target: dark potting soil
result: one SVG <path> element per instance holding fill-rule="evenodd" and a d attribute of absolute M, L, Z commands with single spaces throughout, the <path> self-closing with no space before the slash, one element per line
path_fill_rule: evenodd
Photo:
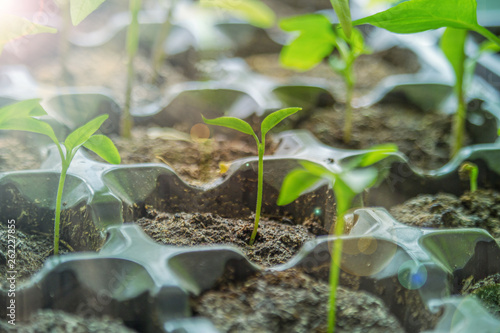
<path fill-rule="evenodd" d="M 284 263 L 297 253 L 305 242 L 318 236 L 329 234 L 317 222 L 306 222 L 302 225 L 293 225 L 292 221 L 284 218 L 280 221 L 270 220 L 264 217 L 260 220 L 256 239 L 253 246 L 248 245 L 253 228 L 253 218 L 249 217 L 245 219 L 225 218 L 207 213 L 196 213 L 192 214 L 184 213 L 171 214 L 149 209 L 147 217 L 141 218 L 135 223 L 140 225 L 146 233 L 156 241 L 163 244 L 181 246 L 210 245 L 234 245 L 240 248 L 252 262 L 266 266 L 271 266 Z"/>
<path fill-rule="evenodd" d="M 492 275 L 478 281 L 475 281 L 472 276 L 469 278 L 463 281 L 463 286 L 461 291 L 462 295 L 473 295 L 480 299 L 482 304 L 487 308 L 490 312 L 498 317 L 500 316 L 500 273 Z"/>
<path fill-rule="evenodd" d="M 41 163 L 40 153 L 34 147 L 28 147 L 24 141 L 15 135 L 9 135 L 0 137 L 0 172 L 24 170 L 35 170 L 39 168 Z"/>
<path fill-rule="evenodd" d="M 233 160 L 251 156 L 257 156 L 257 149 L 255 141 L 252 137 L 242 137 L 238 136 L 230 138 L 222 134 L 216 134 L 212 139 L 202 142 L 174 140 L 165 138 L 150 129 L 137 127 L 133 129 L 131 140 L 116 137 L 112 138 L 120 153 L 123 164 L 142 163 L 164 163 L 173 168 L 181 178 L 190 183 L 198 184 L 209 182 L 221 176 Z M 268 136 L 266 143 L 266 155 L 272 154 L 277 146 L 277 142 L 272 140 L 272 136 Z M 184 133 L 189 133 L 189 129 L 183 129 Z"/>
<path fill-rule="evenodd" d="M 16 283 L 20 283 L 24 280 L 28 279 L 43 266 L 45 260 L 53 254 L 53 236 L 41 233 L 35 234 L 26 233 L 21 230 L 15 230 L 15 233 L 9 233 L 9 229 L 6 224 L 0 223 L 0 239 L 4 240 L 0 243 L 0 288 L 6 290 L 10 288 L 7 279 L 10 275 L 7 271 L 17 271 L 16 278 Z M 60 255 L 69 252 L 64 244 L 60 244 Z M 11 261 L 12 249 L 9 245 L 15 245 L 15 256 L 14 261 Z M 14 266 L 10 266 L 12 263 Z"/>
<path fill-rule="evenodd" d="M 394 218 L 400 222 L 408 224 L 416 227 L 433 228 L 481 228 L 487 230 L 497 241 L 500 241 L 500 193 L 492 190 L 480 189 L 474 192 L 467 192 L 459 197 L 451 194 L 441 193 L 434 195 L 420 195 L 390 209 L 390 212 Z"/>
<path fill-rule="evenodd" d="M 114 333 L 131 333 L 135 331 L 125 326 L 122 321 L 105 316 L 100 318 L 94 317 L 86 318 L 79 316 L 66 313 L 62 311 L 41 310 L 30 317 L 29 321 L 25 322 L 16 321 L 16 326 L 12 325 L 0 320 L 0 331 L 5 332 L 40 333 L 45 333 L 49 332 L 54 333 L 58 332 L 65 333 L 95 333 L 99 332 Z"/>
<path fill-rule="evenodd" d="M 271 271 L 258 273 L 244 281 L 220 284 L 191 301 L 195 314 L 209 318 L 221 332 L 326 332 L 327 326 L 329 287 L 327 283 L 315 279 L 299 271 L 293 269 L 281 272 Z M 404 332 L 397 320 L 385 307 L 383 303 L 376 297 L 364 292 L 353 291 L 341 287 L 337 288 L 337 308 L 336 332 Z"/>
<path fill-rule="evenodd" d="M 400 103 L 383 104 L 379 103 L 371 107 L 353 110 L 353 125 L 351 141 L 348 145 L 343 141 L 344 107 L 338 104 L 333 108 L 323 108 L 305 116 L 296 123 L 295 127 L 309 129 L 321 142 L 334 147 L 350 149 L 361 149 L 384 143 L 393 143 L 397 145 L 400 151 L 407 155 L 413 164 L 424 169 L 435 169 L 449 162 L 451 137 L 452 116 L 429 112 L 423 112 L 407 103 Z"/>

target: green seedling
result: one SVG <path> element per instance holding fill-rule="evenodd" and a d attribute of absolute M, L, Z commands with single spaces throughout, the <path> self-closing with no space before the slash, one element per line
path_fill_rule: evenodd
<path fill-rule="evenodd" d="M 458 172 L 459 172 L 460 178 L 467 179 L 469 179 L 470 185 L 470 192 L 473 192 L 477 190 L 477 183 L 478 173 L 479 171 L 477 165 L 471 162 L 465 162 L 461 164 L 461 165 Z"/>
<path fill-rule="evenodd" d="M 63 190 L 67 172 L 74 157 L 80 147 L 83 146 L 92 151 L 108 162 L 114 164 L 120 164 L 120 156 L 112 141 L 104 135 L 98 135 L 94 134 L 108 117 L 108 115 L 102 115 L 90 121 L 84 125 L 70 133 L 66 138 L 63 145 L 60 144 L 51 126 L 47 123 L 35 117 L 48 115 L 41 106 L 38 99 L 32 99 L 5 106 L 0 109 L 0 129 L 5 130 L 16 130 L 25 131 L 42 134 L 49 137 L 56 145 L 61 158 L 62 166 L 58 187 L 56 201 L 56 207 L 54 223 L 54 254 L 58 256 L 59 248 L 59 236 L 61 209 Z"/>
<path fill-rule="evenodd" d="M 268 132 L 279 123 L 286 118 L 302 109 L 295 107 L 293 108 L 285 108 L 272 113 L 263 120 L 261 124 L 261 138 L 260 140 L 248 123 L 238 118 L 232 117 L 221 117 L 213 119 L 207 119 L 202 116 L 204 122 L 211 125 L 227 127 L 252 136 L 255 140 L 258 148 L 258 183 L 257 200 L 254 224 L 254 228 L 248 245 L 253 245 L 257 232 L 261 212 L 263 189 L 263 158 L 265 151 L 265 137 Z"/>
<path fill-rule="evenodd" d="M 343 14 L 338 14 L 343 29 L 334 28 L 327 17 L 317 14 L 308 14 L 285 19 L 280 22 L 280 26 L 283 30 L 291 32 L 299 31 L 300 35 L 289 44 L 283 47 L 280 57 L 281 65 L 301 71 L 305 71 L 314 67 L 328 57 L 331 68 L 343 77 L 346 85 L 346 105 L 343 138 L 346 143 L 350 143 L 352 128 L 352 102 L 355 80 L 353 69 L 354 63 L 360 55 L 370 53 L 365 46 L 363 37 L 360 31 L 351 27 L 350 14 L 347 6 L 347 14 L 345 9 L 341 9 Z M 335 49 L 338 50 L 338 55 L 332 54 Z"/>
<path fill-rule="evenodd" d="M 462 146 L 465 128 L 465 118 L 466 108 L 464 94 L 464 64 L 466 59 L 464 49 L 466 36 L 468 31 L 473 31 L 482 35 L 493 43 L 500 46 L 500 39 L 487 29 L 478 24 L 476 11 L 477 5 L 476 0 L 411 0 L 399 4 L 387 10 L 353 22 L 354 25 L 365 24 L 371 24 L 395 33 L 414 33 L 446 27 L 447 28 L 441 41 L 441 46 L 452 66 L 456 76 L 455 91 L 458 101 L 458 107 L 454 122 L 452 156 L 456 154 Z"/>
<path fill-rule="evenodd" d="M 500 50 L 500 45 L 497 45 L 490 41 L 484 42 L 476 53 L 471 58 L 467 58 L 465 51 L 465 47 L 468 31 L 464 29 L 448 28 L 447 27 L 441 38 L 440 45 L 443 51 L 454 71 L 455 75 L 455 95 L 457 99 L 457 110 L 455 114 L 453 130 L 453 141 L 451 153 L 451 157 L 456 155 L 463 145 L 465 130 L 466 108 L 465 92 L 467 88 L 471 84 L 476 64 L 481 55 L 487 52 L 494 52 Z"/>
<path fill-rule="evenodd" d="M 168 6 L 166 17 L 164 21 L 161 25 L 159 30 L 155 38 L 152 50 L 152 67 L 153 73 L 151 82 L 155 84 L 158 79 L 160 69 L 162 64 L 164 60 L 167 56 L 163 47 L 171 30 L 172 26 L 172 19 L 178 0 L 171 0 Z"/>
<path fill-rule="evenodd" d="M 336 290 L 338 285 L 342 253 L 343 241 L 340 236 L 344 233 L 344 216 L 350 208 L 355 197 L 370 187 L 376 184 L 381 178 L 377 170 L 373 165 L 398 150 L 396 145 L 391 144 L 383 145 L 372 147 L 369 152 L 359 156 L 350 162 L 339 172 L 335 172 L 315 163 L 304 161 L 300 162 L 304 169 L 296 169 L 291 171 L 285 178 L 283 182 L 278 200 L 278 205 L 285 205 L 290 203 L 297 199 L 301 194 L 313 187 L 321 181 L 326 179 L 331 182 L 337 204 L 336 209 L 337 219 L 335 225 L 335 236 L 337 237 L 333 245 L 333 252 L 331 258 L 331 265 L 329 281 L 330 285 L 328 324 L 328 332 L 334 332 L 335 324 L 335 314 Z"/>
<path fill-rule="evenodd" d="M 130 113 L 133 83 L 134 79 L 134 60 L 138 50 L 139 42 L 139 27 L 138 16 L 141 5 L 141 0 L 130 0 L 129 5 L 129 9 L 131 17 L 131 21 L 127 30 L 127 52 L 128 56 L 127 65 L 127 77 L 125 97 L 125 103 L 121 123 L 121 136 L 125 138 L 130 138 L 133 125 L 132 117 Z"/>
<path fill-rule="evenodd" d="M 457 99 L 457 108 L 454 119 L 453 132 L 453 142 L 451 152 L 451 157 L 457 154 L 463 145 L 465 130 L 466 108 L 464 89 L 465 59 L 466 61 L 465 49 L 465 45 L 467 34 L 467 30 L 463 29 L 447 28 L 441 37 L 440 46 L 453 69 L 455 74 L 455 95 Z"/>

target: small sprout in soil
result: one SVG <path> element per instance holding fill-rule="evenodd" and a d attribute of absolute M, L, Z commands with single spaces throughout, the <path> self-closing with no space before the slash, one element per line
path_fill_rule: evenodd
<path fill-rule="evenodd" d="M 283 120 L 301 109 L 297 107 L 287 108 L 276 111 L 268 115 L 261 123 L 261 139 L 259 139 L 249 124 L 241 119 L 233 117 L 221 117 L 213 119 L 207 119 L 202 115 L 203 120 L 206 124 L 221 126 L 237 130 L 245 134 L 252 135 L 256 142 L 258 149 L 258 183 L 257 200 L 254 227 L 249 243 L 249 245 L 253 245 L 257 232 L 261 212 L 263 189 L 263 158 L 265 151 L 265 137 L 267 133 L 270 130 Z"/>
<path fill-rule="evenodd" d="M 452 157 L 462 148 L 465 127 L 465 117 L 466 109 L 464 95 L 464 67 L 465 57 L 464 48 L 466 36 L 469 30 L 480 34 L 500 47 L 500 39 L 487 29 L 478 24 L 476 11 L 477 5 L 476 0 L 411 0 L 399 4 L 384 11 L 353 22 L 354 25 L 365 24 L 371 24 L 395 33 L 409 34 L 446 27 L 441 43 L 441 47 L 445 53 L 453 68 L 456 76 L 455 91 L 458 101 L 458 108 L 454 121 Z"/>
<path fill-rule="evenodd" d="M 108 115 L 101 115 L 88 122 L 68 135 L 65 140 L 63 145 L 60 144 L 52 127 L 47 123 L 35 117 L 48 115 L 40 104 L 38 99 L 32 99 L 5 106 L 0 109 L 0 129 L 5 130 L 16 130 L 32 132 L 42 134 L 48 136 L 56 145 L 61 158 L 62 166 L 57 192 L 54 228 L 54 254 L 58 256 L 59 244 L 59 235 L 61 211 L 62 197 L 66 175 L 72 160 L 80 147 L 83 146 L 92 151 L 108 162 L 114 164 L 120 164 L 120 156 L 118 151 L 111 140 L 104 135 L 100 135 L 94 134 L 101 126 L 108 117 Z"/>
<path fill-rule="evenodd" d="M 459 175 L 461 179 L 469 179 L 470 185 L 470 192 L 473 192 L 477 190 L 477 187 L 478 169 L 477 165 L 471 162 L 463 162 L 459 169 Z"/>
<path fill-rule="evenodd" d="M 368 54 L 369 50 L 365 46 L 363 37 L 359 30 L 352 28 L 349 9 L 346 3 L 340 7 L 339 2 L 344 3 L 344 1 L 333 1 L 335 7 L 342 8 L 342 12 L 337 16 L 344 17 L 341 21 L 342 29 L 333 27 L 328 18 L 318 14 L 309 14 L 283 19 L 280 23 L 281 29 L 291 32 L 299 31 L 300 35 L 289 44 L 283 47 L 280 56 L 280 60 L 283 66 L 302 71 L 308 70 L 319 64 L 325 57 L 329 57 L 329 63 L 331 68 L 343 77 L 346 85 L 346 97 L 345 116 L 343 136 L 344 142 L 349 143 L 351 139 L 352 123 L 352 102 L 355 80 L 353 66 L 357 58 L 363 54 Z M 338 55 L 332 53 L 336 48 Z"/>
<path fill-rule="evenodd" d="M 336 206 L 337 219 L 335 225 L 335 235 L 337 238 L 333 245 L 333 252 L 331 257 L 330 282 L 330 289 L 328 325 L 328 332 L 334 332 L 335 324 L 335 310 L 336 290 L 338 285 L 343 241 L 340 237 L 344 232 L 344 216 L 351 207 L 353 201 L 356 196 L 383 179 L 382 174 L 373 165 L 383 159 L 398 151 L 398 147 L 393 144 L 385 144 L 373 147 L 367 152 L 350 161 L 340 172 L 334 172 L 320 165 L 306 161 L 302 161 L 301 165 L 305 168 L 292 170 L 285 178 L 283 182 L 277 204 L 280 205 L 286 205 L 292 202 L 296 199 L 304 192 L 316 185 L 320 181 L 325 179 L 331 182 L 335 195 L 337 207 Z"/>

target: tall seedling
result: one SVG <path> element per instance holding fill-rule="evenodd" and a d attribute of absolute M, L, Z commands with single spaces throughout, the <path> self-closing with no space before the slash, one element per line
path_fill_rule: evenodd
<path fill-rule="evenodd" d="M 343 138 L 346 143 L 350 143 L 352 128 L 352 102 L 355 80 L 353 69 L 355 61 L 360 55 L 370 53 L 366 47 L 361 33 L 352 27 L 349 8 L 346 1 L 332 1 L 342 28 L 333 27 L 328 18 L 318 14 L 308 14 L 285 19 L 280 22 L 280 26 L 283 30 L 291 32 L 300 32 L 299 36 L 283 48 L 279 58 L 283 66 L 302 71 L 308 70 L 319 64 L 324 58 L 328 57 L 331 68 L 343 76 L 346 87 L 346 102 Z M 336 49 L 339 56 L 331 54 Z"/>
<path fill-rule="evenodd" d="M 336 298 L 337 285 L 338 287 L 343 244 L 343 240 L 340 236 L 344 233 L 344 215 L 351 208 L 352 202 L 356 195 L 360 194 L 366 189 L 374 185 L 378 178 L 378 173 L 376 169 L 370 166 L 387 157 L 388 155 L 397 151 L 397 147 L 391 143 L 373 147 L 367 153 L 352 161 L 342 172 L 334 172 L 320 165 L 310 162 L 304 161 L 300 162 L 304 169 L 296 169 L 291 171 L 285 178 L 283 182 L 278 200 L 278 205 L 285 205 L 291 203 L 303 193 L 314 186 L 320 181 L 325 179 L 331 182 L 336 200 L 336 209 L 337 219 L 335 225 L 335 240 L 331 257 L 330 278 L 329 276 L 330 288 L 328 322 L 328 332 L 333 333 L 335 328 Z"/>
<path fill-rule="evenodd" d="M 0 129 L 5 130 L 16 130 L 25 131 L 42 134 L 47 136 L 56 144 L 62 163 L 62 167 L 57 191 L 55 217 L 54 220 L 54 254 L 58 256 L 59 248 L 59 236 L 62 198 L 65 179 L 72 160 L 80 147 L 83 146 L 92 151 L 108 162 L 114 164 L 120 164 L 120 156 L 112 141 L 104 135 L 98 135 L 94 134 L 108 117 L 108 115 L 102 115 L 90 121 L 84 125 L 70 133 L 66 138 L 63 145 L 60 144 L 51 126 L 47 123 L 34 117 L 47 115 L 46 111 L 41 107 L 38 99 L 32 99 L 6 106 L 0 109 Z"/>
<path fill-rule="evenodd" d="M 408 34 L 446 27 L 447 29 L 444 34 L 441 42 L 441 46 L 452 66 L 456 76 L 455 91 L 458 101 L 458 107 L 454 124 L 454 135 L 452 151 L 452 155 L 456 154 L 462 146 L 464 134 L 466 109 L 463 88 L 464 64 L 465 58 L 464 47 L 466 35 L 469 30 L 479 33 L 492 42 L 500 46 L 500 39 L 491 32 L 478 24 L 476 11 L 477 5 L 476 0 L 411 0 L 399 4 L 387 10 L 353 22 L 354 25 L 365 24 L 370 24 L 387 30 L 396 33 Z"/>
<path fill-rule="evenodd" d="M 127 77 L 125 97 L 125 104 L 124 106 L 121 124 L 121 136 L 125 138 L 130 138 L 133 124 L 133 121 L 130 113 L 132 92 L 134 77 L 134 60 L 138 49 L 139 41 L 139 27 L 138 16 L 141 5 L 141 0 L 130 0 L 130 9 L 131 21 L 128 27 L 127 34 L 127 52 L 128 56 L 127 67 Z"/>
<path fill-rule="evenodd" d="M 287 108 L 285 109 L 279 110 L 267 116 L 261 123 L 261 138 L 260 140 L 248 123 L 238 118 L 230 117 L 221 117 L 213 119 L 207 119 L 202 116 L 204 122 L 208 124 L 227 127 L 252 136 L 255 140 L 258 148 L 258 185 L 256 209 L 254 223 L 254 228 L 248 245 L 253 245 L 256 237 L 261 213 L 263 190 L 263 158 L 265 151 L 265 137 L 268 132 L 279 123 L 286 118 L 302 109 L 300 108 Z"/>

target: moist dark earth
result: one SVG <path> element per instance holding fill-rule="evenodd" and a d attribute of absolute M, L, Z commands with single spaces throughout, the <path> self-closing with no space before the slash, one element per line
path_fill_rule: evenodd
<path fill-rule="evenodd" d="M 417 227 L 432 228 L 481 228 L 487 230 L 498 242 L 500 239 L 500 193 L 493 190 L 488 190 L 480 189 L 473 192 L 467 192 L 459 197 L 451 194 L 441 193 L 434 195 L 420 195 L 390 209 L 391 215 L 400 222 Z"/>
<path fill-rule="evenodd" d="M 125 326 L 122 321 L 108 317 L 96 318 L 92 317 L 88 318 L 66 313 L 62 311 L 41 310 L 30 317 L 29 321 L 23 322 L 16 321 L 16 326 L 0 321 L 0 331 L 6 333 L 11 332 L 34 333 L 96 333 L 100 332 L 113 333 L 131 333 L 137 332 Z"/>
<path fill-rule="evenodd" d="M 285 263 L 295 255 L 305 242 L 318 236 L 329 234 L 317 222 L 306 222 L 302 225 L 293 225 L 292 221 L 284 218 L 280 221 L 270 220 L 264 217 L 259 223 L 257 236 L 253 246 L 248 245 L 253 228 L 254 221 L 252 217 L 238 219 L 234 218 L 225 218 L 207 213 L 180 213 L 172 214 L 149 209 L 147 217 L 139 219 L 136 223 L 140 225 L 146 233 L 156 241 L 166 245 L 186 246 L 205 245 L 234 245 L 244 252 L 251 261 L 266 266 L 270 266 Z"/>
<path fill-rule="evenodd" d="M 263 332 L 267 333 L 286 332 L 326 332 L 328 307 L 329 287 L 327 283 L 315 279 L 299 271 L 291 269 L 283 272 L 271 271 L 259 273 L 241 282 L 227 283 L 218 286 L 191 301 L 193 307 L 196 314 L 210 318 L 216 327 L 222 332 Z M 402 328 L 395 317 L 391 315 L 379 299 L 365 292 L 353 291 L 341 287 L 337 289 L 337 308 L 336 332 L 405 332 Z"/>

